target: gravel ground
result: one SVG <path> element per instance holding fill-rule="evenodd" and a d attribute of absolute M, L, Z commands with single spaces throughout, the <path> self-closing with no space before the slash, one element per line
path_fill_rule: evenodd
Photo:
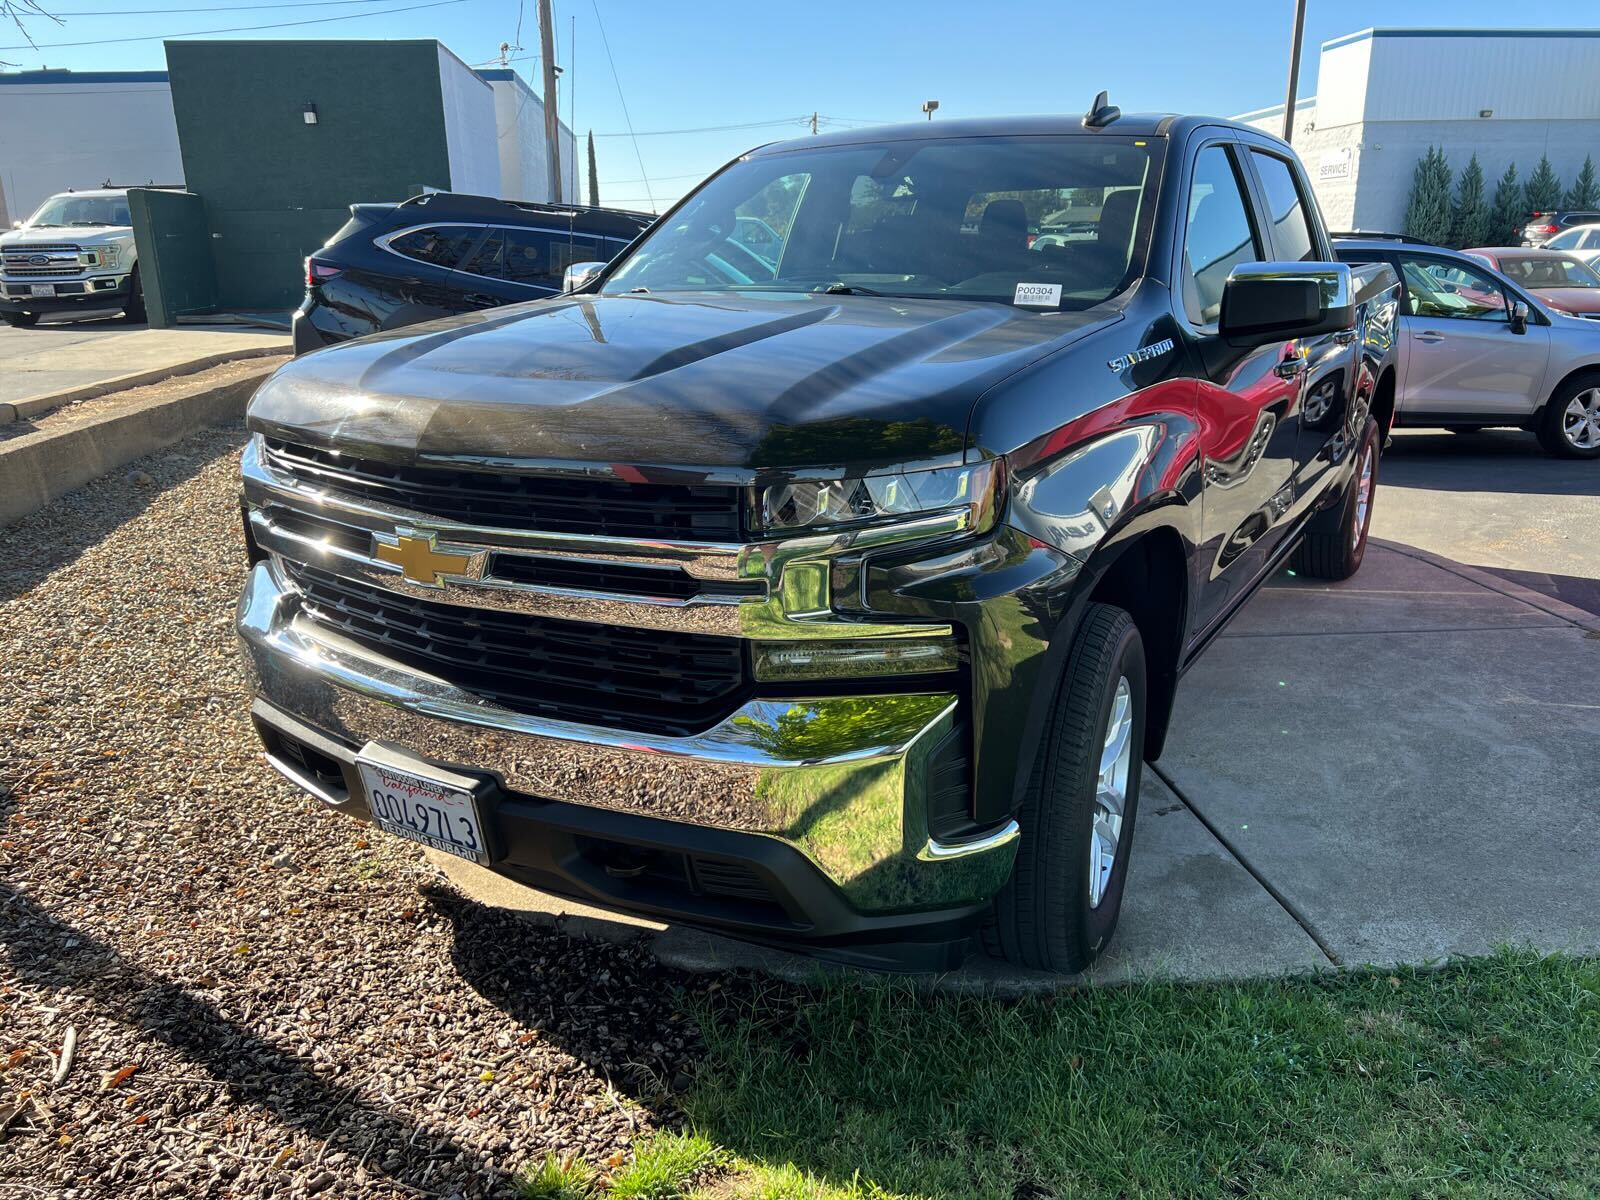
<path fill-rule="evenodd" d="M 237 431 L 209 431 L 83 488 L 0 535 L 0 1101 L 0 1196 L 491 1196 L 511 1193 L 514 1171 L 550 1150 L 617 1167 L 637 1139 L 674 1118 L 672 1094 L 686 1087 L 701 1041 L 677 1006 L 682 989 L 719 986 L 674 975 L 655 962 L 646 945 L 585 942 L 466 901 L 409 845 L 326 813 L 263 766 L 249 728 L 231 624 L 245 565 L 237 509 Z"/>

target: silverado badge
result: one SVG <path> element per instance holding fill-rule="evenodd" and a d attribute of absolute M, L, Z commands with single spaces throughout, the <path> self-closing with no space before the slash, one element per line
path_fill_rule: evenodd
<path fill-rule="evenodd" d="M 1108 361 L 1107 366 L 1114 371 L 1121 371 L 1143 362 L 1158 358 L 1174 349 L 1174 340 L 1169 338 L 1145 346 L 1131 352 L 1120 355 Z"/>
<path fill-rule="evenodd" d="M 373 533 L 373 557 L 378 561 L 399 566 L 404 579 L 423 586 L 439 588 L 444 586 L 445 578 L 472 580 L 481 579 L 488 553 L 467 548 L 439 548 L 436 534 L 429 531 L 401 529 L 394 535 Z"/>

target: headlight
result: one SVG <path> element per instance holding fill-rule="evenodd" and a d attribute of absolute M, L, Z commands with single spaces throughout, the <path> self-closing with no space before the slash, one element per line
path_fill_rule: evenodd
<path fill-rule="evenodd" d="M 101 265 L 112 267 L 117 266 L 119 255 L 119 247 L 114 244 L 109 244 L 98 248 Z"/>
<path fill-rule="evenodd" d="M 790 482 L 768 486 L 763 493 L 760 517 L 764 529 L 769 532 L 827 528 L 949 511 L 966 511 L 970 517 L 965 528 L 974 532 L 989 528 L 997 516 L 1004 471 L 1002 458 L 973 465 L 881 475 L 849 476 L 835 480 Z"/>

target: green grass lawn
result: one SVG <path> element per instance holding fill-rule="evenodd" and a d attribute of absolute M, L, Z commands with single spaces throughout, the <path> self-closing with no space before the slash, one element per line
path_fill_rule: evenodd
<path fill-rule="evenodd" d="M 1056 1197 L 1211 1196 L 1461 1196 L 1592 1197 L 1600 1195 L 1600 962 L 1509 952 L 1445 968 L 1221 985 L 1159 984 L 1069 991 L 1016 1003 L 920 993 L 909 984 L 842 982 L 810 992 L 775 984 L 728 987 L 695 1002 L 711 1051 L 684 1103 L 694 1137 L 725 1166 L 692 1187 L 679 1179 L 638 1195 L 737 1198 L 961 1197 L 1028 1200 Z"/>

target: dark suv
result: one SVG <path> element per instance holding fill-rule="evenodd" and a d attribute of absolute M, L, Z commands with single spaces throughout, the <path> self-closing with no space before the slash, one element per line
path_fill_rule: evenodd
<path fill-rule="evenodd" d="M 1551 238 L 1574 226 L 1600 223 L 1600 211 L 1586 210 L 1532 212 L 1521 232 L 1522 246 L 1542 246 Z"/>
<path fill-rule="evenodd" d="M 655 220 L 647 214 L 601 208 L 528 204 L 454 193 L 430 193 L 396 204 L 359 204 L 351 206 L 351 218 L 306 263 L 306 295 L 293 320 L 293 344 L 297 354 L 363 335 L 452 314 L 547 297 L 561 292 L 565 269 L 575 262 L 607 262 Z"/>
<path fill-rule="evenodd" d="M 1093 960 L 1113 934 L 1127 877 L 1144 761 L 1161 755 L 1179 679 L 1255 590 L 1292 557 L 1302 574 L 1342 580 L 1361 565 L 1375 493 L 1378 409 L 1392 402 L 1397 284 L 1392 266 L 1339 264 L 1291 147 L 1250 127 L 1189 116 L 1124 116 L 1101 103 L 1087 116 L 956 121 L 831 133 L 752 150 L 706 181 L 599 275 L 553 301 L 360 340 L 285 365 L 253 397 L 242 467 L 253 566 L 238 612 L 258 729 L 271 764 L 330 807 L 532 885 L 596 903 L 879 963 L 947 967 L 979 929 L 1013 962 L 1073 971 Z M 1028 235 L 1041 216 L 1069 210 L 1088 235 L 1042 245 Z"/>

